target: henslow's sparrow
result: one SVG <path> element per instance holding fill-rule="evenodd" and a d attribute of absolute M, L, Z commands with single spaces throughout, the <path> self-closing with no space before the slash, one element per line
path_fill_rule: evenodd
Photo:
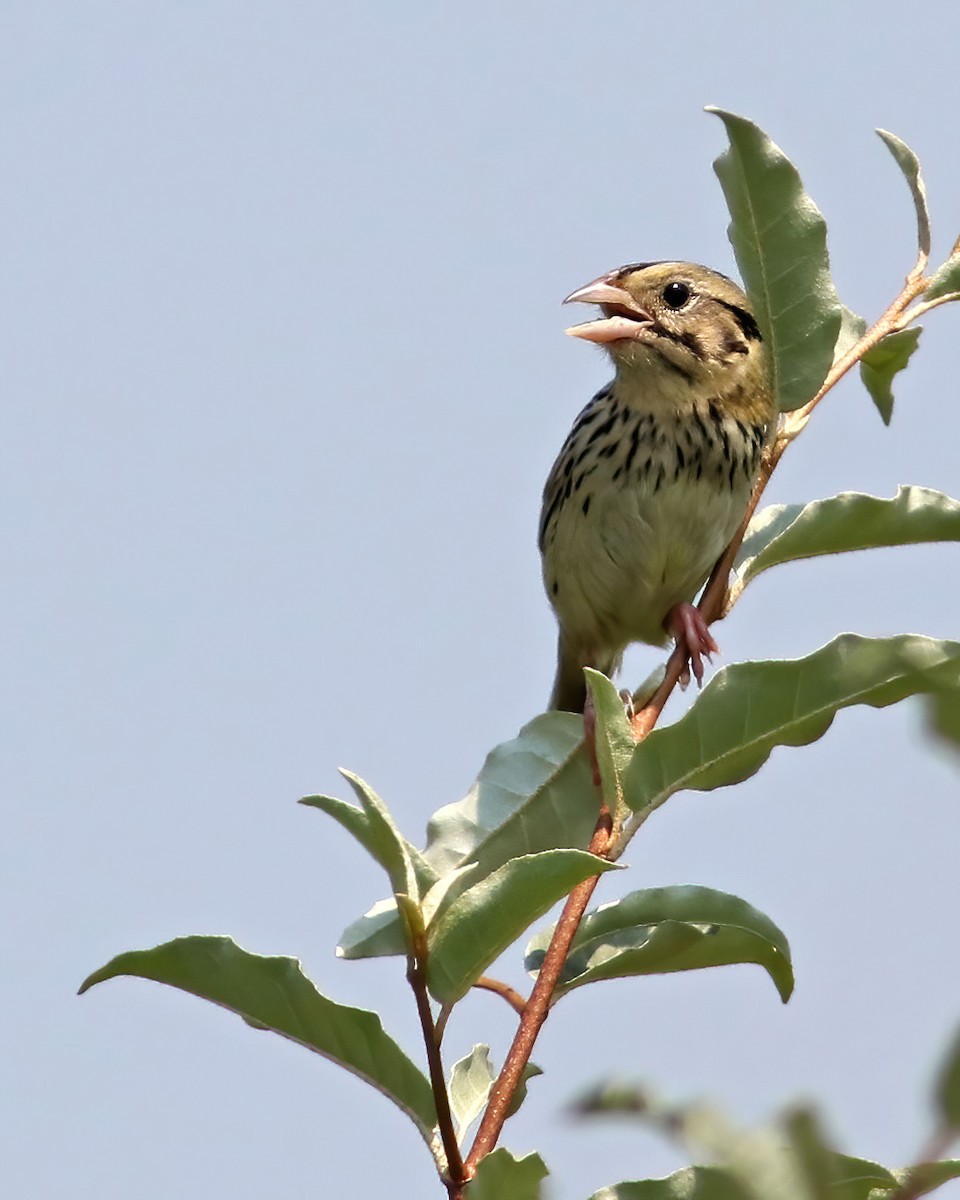
<path fill-rule="evenodd" d="M 742 520 L 775 415 L 764 344 L 744 293 L 730 279 L 701 266 L 676 261 L 626 265 L 573 292 L 566 300 L 599 304 L 603 316 L 567 330 L 571 335 L 603 345 L 613 359 L 616 375 L 579 414 L 545 484 L 540 526 L 543 580 L 559 624 L 558 661 L 550 708 L 580 712 L 585 702 L 584 665 L 613 674 L 630 642 L 664 645 L 671 634 L 684 646 L 698 683 L 703 675 L 702 658 L 718 648 L 692 601 Z"/>

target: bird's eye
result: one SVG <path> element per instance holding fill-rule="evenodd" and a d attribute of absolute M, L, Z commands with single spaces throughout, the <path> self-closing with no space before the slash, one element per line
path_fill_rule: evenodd
<path fill-rule="evenodd" d="M 665 286 L 662 293 L 663 299 L 671 309 L 677 310 L 683 307 L 691 297 L 691 290 L 688 284 L 674 280 Z"/>

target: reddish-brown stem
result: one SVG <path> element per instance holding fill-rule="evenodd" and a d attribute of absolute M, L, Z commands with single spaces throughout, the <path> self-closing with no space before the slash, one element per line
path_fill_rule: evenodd
<path fill-rule="evenodd" d="M 532 992 L 525 1005 L 520 1022 L 503 1067 L 492 1089 L 489 1101 L 465 1165 L 468 1178 L 472 1176 L 480 1160 L 495 1147 L 507 1115 L 508 1108 L 530 1057 L 536 1039 L 549 1013 L 551 1000 L 572 941 L 600 876 L 595 876 L 578 885 L 568 896 L 549 945 Z M 590 852 L 603 859 L 608 852 L 611 844 L 612 820 L 605 806 L 601 811 L 589 848 Z"/>
<path fill-rule="evenodd" d="M 444 1181 L 452 1200 L 460 1195 L 465 1178 L 464 1165 L 456 1137 L 443 1070 L 439 1040 L 437 1036 L 426 981 L 426 939 L 421 935 L 414 938 L 416 944 L 408 956 L 407 979 L 414 993 L 419 1014 L 437 1115 L 439 1133 L 447 1162 L 447 1172 Z"/>
<path fill-rule="evenodd" d="M 472 986 L 493 992 L 503 997 L 519 1015 L 523 1015 L 526 1005 L 526 1000 L 520 992 L 502 981 L 486 976 L 480 976 Z"/>

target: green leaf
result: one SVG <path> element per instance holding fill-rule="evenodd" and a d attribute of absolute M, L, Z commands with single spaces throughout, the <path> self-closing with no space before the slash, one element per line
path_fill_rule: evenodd
<path fill-rule="evenodd" d="M 482 1112 L 486 1104 L 495 1076 L 488 1045 L 480 1044 L 474 1046 L 469 1054 L 455 1063 L 450 1071 L 449 1094 L 451 1109 L 455 1124 L 458 1144 L 462 1143 L 470 1126 Z"/>
<path fill-rule="evenodd" d="M 922 254 L 929 255 L 931 245 L 930 224 L 928 212 L 925 186 L 921 175 L 919 160 L 909 146 L 895 135 L 882 129 L 876 129 L 877 134 L 884 142 L 903 173 L 910 189 L 915 208 L 918 234 L 918 246 Z"/>
<path fill-rule="evenodd" d="M 433 1097 L 428 1081 L 384 1030 L 378 1014 L 337 1003 L 320 994 L 294 958 L 256 955 L 243 950 L 227 937 L 182 937 L 150 949 L 123 953 L 84 980 L 80 993 L 98 983 L 123 975 L 137 976 L 173 986 L 229 1009 L 257 1028 L 271 1030 L 332 1061 L 375 1087 L 403 1110 L 417 1126 L 429 1146 L 436 1121 Z"/>
<path fill-rule="evenodd" d="M 302 798 L 298 803 L 324 811 L 345 828 L 387 872 L 394 890 L 417 899 L 437 881 L 438 874 L 402 836 L 386 806 L 369 785 L 353 773 L 341 768 L 341 773 L 362 803 L 359 809 L 336 798 L 323 795 L 313 795 Z"/>
<path fill-rule="evenodd" d="M 595 729 L 595 745 L 605 803 L 614 819 L 618 820 L 624 808 L 622 794 L 622 775 L 637 744 L 618 691 L 613 683 L 601 673 L 588 668 L 585 672 L 587 685 L 593 702 L 596 720 Z"/>
<path fill-rule="evenodd" d="M 798 1173 L 802 1181 L 803 1192 L 807 1200 L 833 1200 L 837 1170 L 836 1151 L 829 1146 L 823 1134 L 816 1114 L 808 1109 L 799 1108 L 785 1114 L 783 1124 L 789 1147 Z"/>
<path fill-rule="evenodd" d="M 456 894 L 459 894 L 461 882 L 467 877 L 475 874 L 476 868 L 474 864 L 469 864 L 463 867 L 453 869 L 439 879 L 424 897 L 422 908 L 424 922 L 428 926 L 439 918 L 449 906 Z"/>
<path fill-rule="evenodd" d="M 587 848 L 598 816 L 588 761 L 583 744 L 583 720 L 574 714 L 553 712 L 541 715 L 522 728 L 517 737 L 493 749 L 465 800 L 441 808 L 430 821 L 424 859 L 441 878 L 451 871 L 475 863 L 470 879 L 475 882 L 517 856 L 557 848 Z M 384 917 L 384 908 L 377 904 L 370 912 L 351 924 L 340 937 L 340 951 L 347 959 L 405 952 L 398 924 Z M 447 905 L 463 883 L 463 879 L 443 897 Z"/>
<path fill-rule="evenodd" d="M 729 1171 L 717 1166 L 691 1166 L 680 1170 L 667 1178 L 623 1182 L 599 1189 L 589 1200 L 752 1200 L 749 1194 Z"/>
<path fill-rule="evenodd" d="M 928 287 L 921 298 L 924 302 L 955 294 L 960 295 L 960 253 L 950 257 L 934 274 Z"/>
<path fill-rule="evenodd" d="M 931 695 L 929 703 L 928 723 L 933 733 L 948 745 L 953 752 L 960 751 L 960 691 L 953 689 L 945 689 L 938 693 Z"/>
<path fill-rule="evenodd" d="M 939 1070 L 934 1087 L 934 1097 L 938 1119 L 943 1126 L 960 1133 L 960 1029 L 958 1029 L 949 1046 Z"/>
<path fill-rule="evenodd" d="M 895 375 L 906 368 L 911 357 L 917 348 L 922 327 L 914 326 L 889 334 L 864 354 L 860 361 L 861 378 L 886 425 L 890 425 L 894 402 L 892 382 Z"/>
<path fill-rule="evenodd" d="M 834 1200 L 867 1200 L 876 1189 L 891 1190 L 896 1186 L 896 1179 L 890 1171 L 874 1162 L 837 1153 L 835 1157 L 835 1180 L 831 1194 Z"/>
<path fill-rule="evenodd" d="M 680 789 L 708 790 L 736 783 L 756 773 L 777 745 L 805 745 L 823 736 L 839 709 L 858 703 L 882 708 L 911 696 L 957 688 L 960 677 L 960 644 L 912 635 L 873 639 L 845 633 L 805 659 L 741 663 L 719 670 L 682 719 L 669 726 L 656 729 L 638 746 L 624 777 L 625 799 L 634 812 L 614 853 L 617 857 L 644 819 Z"/>
<path fill-rule="evenodd" d="M 352 772 L 342 769 L 341 773 L 353 789 L 367 818 L 370 840 L 375 849 L 371 851 L 389 875 L 394 892 L 405 894 L 418 901 L 420 897 L 420 887 L 414 868 L 409 846 L 400 833 L 387 807 L 368 784 Z"/>
<path fill-rule="evenodd" d="M 365 914 L 347 926 L 341 935 L 336 950 L 337 957 L 347 960 L 386 956 L 399 956 L 407 953 L 407 946 L 403 927 L 399 918 L 395 898 L 391 896 L 376 902 Z"/>
<path fill-rule="evenodd" d="M 464 995 L 491 962 L 520 936 L 527 927 L 580 882 L 611 869 L 611 864 L 584 851 L 555 849 L 514 859 L 463 893 L 428 932 L 428 983 L 433 996 L 443 1003 L 452 1003 Z"/>
<path fill-rule="evenodd" d="M 766 569 L 784 563 L 824 555 L 882 547 L 943 541 L 960 541 L 960 502 L 932 489 L 902 485 L 891 499 L 850 492 L 803 504 L 767 506 L 759 511 L 750 523 L 737 557 L 735 591 L 739 592 L 752 579 Z"/>
<path fill-rule="evenodd" d="M 769 918 L 740 898 L 707 887 L 677 886 L 634 891 L 587 914 L 576 933 L 557 988 L 556 997 L 592 981 L 638 975 L 657 974 L 742 963 L 755 963 L 766 969 L 784 1002 L 789 999 L 794 985 L 789 946 L 785 935 Z M 534 974 L 538 971 L 553 929 L 539 932 L 527 948 L 525 968 Z"/>
<path fill-rule="evenodd" d="M 480 874 L 486 875 L 517 855 L 559 848 L 587 848 L 592 835 L 598 810 L 583 799 L 592 794 L 590 770 L 583 744 L 583 720 L 575 714 L 553 712 L 540 715 L 522 728 L 517 737 L 492 749 L 466 799 L 439 809 L 428 825 L 427 861 L 441 873 L 469 862 L 477 862 Z"/>
<path fill-rule="evenodd" d="M 384 820 L 385 807 L 363 781 L 342 772 L 353 786 L 363 788 L 373 799 L 363 808 L 358 808 L 339 799 L 323 795 L 312 795 L 301 798 L 299 804 L 325 812 L 345 828 L 390 875 L 392 869 L 399 879 L 406 881 L 406 863 L 410 862 L 422 891 L 428 890 L 436 880 L 437 874 L 422 858 L 419 852 L 402 839 L 388 814 Z M 398 855 L 396 844 L 397 837 L 402 844 Z M 374 803 L 379 806 L 379 812 L 374 809 Z"/>
<path fill-rule="evenodd" d="M 541 1182 L 549 1173 L 539 1154 L 532 1153 L 518 1159 L 504 1148 L 498 1148 L 483 1158 L 480 1162 L 475 1176 L 467 1189 L 468 1200 L 541 1200 L 542 1195 Z"/>
<path fill-rule="evenodd" d="M 795 409 L 815 396 L 831 367 L 841 325 L 841 307 L 829 273 L 825 221 L 805 191 L 795 166 L 758 126 L 743 118 L 711 106 L 708 110 L 724 121 L 730 146 L 714 163 L 732 220 L 728 233 L 742 278 L 768 348 L 774 392 L 781 410 Z"/>
<path fill-rule="evenodd" d="M 536 1063 L 528 1062 L 524 1068 L 507 1110 L 507 1117 L 513 1116 L 519 1109 L 526 1099 L 529 1081 L 535 1077 L 543 1075 L 543 1070 Z"/>

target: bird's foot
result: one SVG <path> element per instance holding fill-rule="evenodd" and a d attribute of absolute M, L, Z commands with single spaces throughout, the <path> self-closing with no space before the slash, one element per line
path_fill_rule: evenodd
<path fill-rule="evenodd" d="M 704 672 L 703 658 L 712 663 L 711 654 L 719 652 L 719 648 L 699 610 L 691 604 L 685 602 L 672 607 L 663 625 L 675 637 L 677 646 L 686 654 L 686 661 L 680 677 L 681 688 L 685 689 L 689 684 L 692 672 L 697 682 L 698 687 L 702 687 Z"/>

